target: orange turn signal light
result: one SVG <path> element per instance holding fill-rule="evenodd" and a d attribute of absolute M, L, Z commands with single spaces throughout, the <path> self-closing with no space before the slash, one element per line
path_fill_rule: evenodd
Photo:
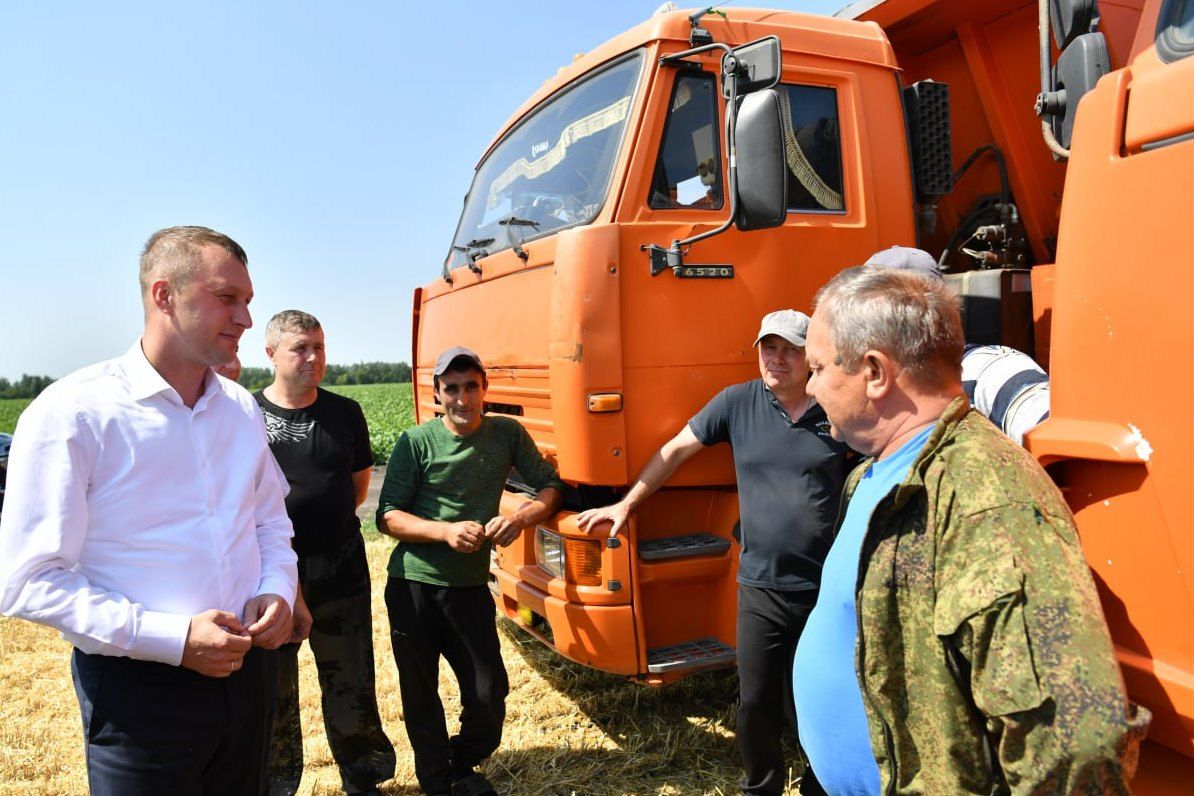
<path fill-rule="evenodd" d="M 601 545 L 600 541 L 579 539 L 564 537 L 565 562 L 565 580 L 579 585 L 592 586 L 601 586 Z"/>
<path fill-rule="evenodd" d="M 601 541 L 566 537 L 543 526 L 536 527 L 535 552 L 536 561 L 540 568 L 552 576 L 578 585 L 593 586 L 601 586 Z"/>
<path fill-rule="evenodd" d="M 623 396 L 618 393 L 598 393 L 588 395 L 588 411 L 595 413 L 601 413 L 622 411 L 623 405 Z"/>

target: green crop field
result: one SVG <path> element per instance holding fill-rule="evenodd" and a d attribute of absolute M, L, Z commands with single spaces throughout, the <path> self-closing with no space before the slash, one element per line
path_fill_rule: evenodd
<path fill-rule="evenodd" d="M 31 399 L 0 399 L 0 433 L 12 433 L 16 425 L 17 420 L 20 414 L 31 401 Z"/>
<path fill-rule="evenodd" d="M 415 423 L 411 383 L 395 384 L 349 385 L 331 387 L 327 389 L 355 400 L 362 406 L 369 428 L 374 458 L 377 465 L 386 463 L 399 435 Z"/>
<path fill-rule="evenodd" d="M 328 388 L 333 391 L 351 398 L 361 404 L 370 429 L 371 444 L 376 462 L 381 465 L 386 462 L 399 435 L 414 423 L 413 398 L 410 383 L 397 384 L 350 385 Z M 0 399 L 0 433 L 12 433 L 19 415 L 29 403 L 31 399 Z"/>

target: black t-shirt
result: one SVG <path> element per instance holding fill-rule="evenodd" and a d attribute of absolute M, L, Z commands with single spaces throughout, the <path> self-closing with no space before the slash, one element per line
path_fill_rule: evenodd
<path fill-rule="evenodd" d="M 846 445 L 832 439 L 824 410 L 815 403 L 794 423 L 760 379 L 725 388 L 688 422 L 693 433 L 706 446 L 728 441 L 732 448 L 738 489 L 742 546 L 737 580 L 747 586 L 793 591 L 819 587 L 822 564 L 830 546 L 846 471 Z"/>
<path fill-rule="evenodd" d="M 366 422 L 359 404 L 351 399 L 320 389 L 314 403 L 301 409 L 282 408 L 271 402 L 259 391 L 253 395 L 263 410 L 271 450 L 291 486 L 285 504 L 295 532 L 293 546 L 298 555 L 333 552 L 343 545 L 347 535 L 359 533 L 360 523 L 355 513 L 356 505 L 352 474 L 373 465 L 373 460 Z"/>

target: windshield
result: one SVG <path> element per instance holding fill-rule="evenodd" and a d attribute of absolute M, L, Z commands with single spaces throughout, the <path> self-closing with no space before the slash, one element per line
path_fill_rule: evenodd
<path fill-rule="evenodd" d="M 469 264 L 472 260 L 561 228 L 591 221 L 603 204 L 643 60 L 640 52 L 563 91 L 538 108 L 495 147 L 476 172 L 446 264 L 447 270 Z"/>

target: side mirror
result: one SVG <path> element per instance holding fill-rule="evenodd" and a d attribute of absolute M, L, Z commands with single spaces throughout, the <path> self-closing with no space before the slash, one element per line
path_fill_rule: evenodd
<path fill-rule="evenodd" d="M 774 227 L 785 223 L 787 208 L 787 175 L 780 96 L 772 87 L 778 83 L 781 71 L 781 50 L 778 36 L 768 36 L 734 49 L 723 43 L 711 43 L 659 58 L 662 66 L 686 64 L 691 56 L 717 49 L 722 51 L 722 88 L 726 98 L 730 173 L 729 191 L 731 212 L 721 226 L 682 239 L 674 239 L 670 245 L 643 244 L 641 248 L 649 253 L 652 277 L 670 268 L 677 277 L 705 276 L 687 267 L 684 262 L 686 247 L 724 232 L 734 225 L 744 231 Z M 717 278 L 732 277 L 732 265 L 713 269 L 695 267 L 698 271 L 715 270 Z"/>
<path fill-rule="evenodd" d="M 737 113 L 734 128 L 736 143 L 738 204 L 734 223 L 739 230 L 746 231 L 775 227 L 784 223 L 787 211 L 787 175 L 780 101 L 776 89 L 764 89 L 745 96 Z"/>
<path fill-rule="evenodd" d="M 729 98 L 728 86 L 730 77 L 734 76 L 737 80 L 736 91 L 738 98 L 753 92 L 773 88 L 779 81 L 781 69 L 781 51 L 779 38 L 773 35 L 756 40 L 734 49 L 724 55 L 722 61 L 723 80 L 722 85 L 723 97 Z"/>
<path fill-rule="evenodd" d="M 1049 0 L 1048 8 L 1053 38 L 1059 50 L 1063 50 L 1080 35 L 1095 32 L 1099 13 L 1096 0 Z"/>
<path fill-rule="evenodd" d="M 1110 59 L 1106 42 L 1102 33 L 1089 33 L 1077 37 L 1062 53 L 1054 69 L 1054 86 L 1061 108 L 1052 120 L 1054 136 L 1061 145 L 1068 149 L 1072 143 L 1074 123 L 1079 103 L 1083 96 L 1093 89 L 1098 80 L 1110 71 Z"/>

